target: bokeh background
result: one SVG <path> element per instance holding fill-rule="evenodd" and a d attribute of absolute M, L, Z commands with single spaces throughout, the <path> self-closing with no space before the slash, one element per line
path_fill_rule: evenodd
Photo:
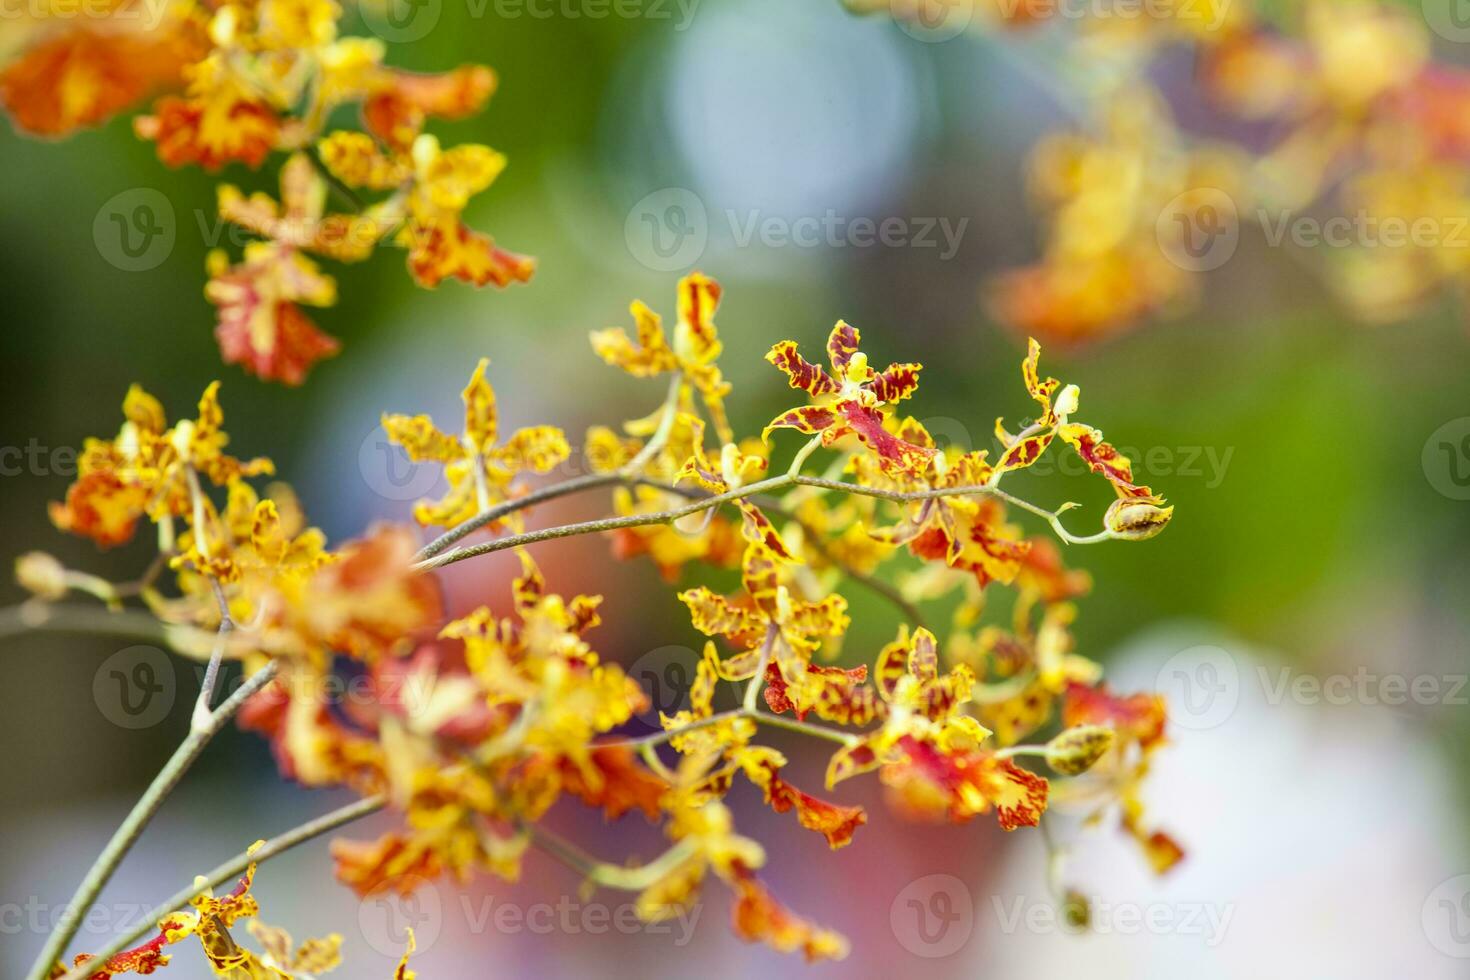
<path fill-rule="evenodd" d="M 502 87 L 482 117 L 437 127 L 446 142 L 480 140 L 509 154 L 510 168 L 468 215 L 506 246 L 540 258 L 534 284 L 501 292 L 414 288 L 392 251 L 337 274 L 342 302 L 317 318 L 346 348 L 298 390 L 266 385 L 220 363 L 202 290 L 205 252 L 230 240 L 213 215 L 213 180 L 197 171 L 166 172 L 122 120 L 53 145 L 0 132 L 5 178 L 0 184 L 0 446 L 12 447 L 0 485 L 6 559 L 36 547 L 121 580 L 147 562 L 142 547 L 103 554 L 50 528 L 43 508 L 63 495 L 83 436 L 112 433 L 127 384 L 137 380 L 181 414 L 216 377 L 238 452 L 269 454 L 334 541 L 407 510 L 436 480 L 388 454 L 375 423 L 381 410 L 455 415 L 458 392 L 478 356 L 487 355 L 507 424 L 556 423 L 571 431 L 648 413 L 663 393 L 603 365 L 587 348 L 588 330 L 625 323 L 633 297 L 671 315 L 677 274 L 697 265 L 727 287 L 719 318 L 737 428 L 753 432 L 789 399 L 761 354 L 781 337 L 818 346 L 838 316 L 862 328 L 873 356 L 926 364 L 916 413 L 949 442 L 987 447 L 993 418 L 1028 411 L 1016 371 L 1025 341 L 987 319 L 979 295 L 986 276 L 1037 254 L 1021 165 L 1028 147 L 1065 119 L 1029 45 L 970 36 L 926 44 L 884 18 L 854 19 L 833 0 L 646 0 L 635 17 L 588 16 L 594 5 L 557 2 L 548 18 L 496 1 L 428 0 L 393 40 L 392 61 L 427 71 L 474 60 L 496 68 Z M 1470 456 L 1464 310 L 1447 304 L 1402 323 L 1365 328 L 1337 309 L 1302 259 L 1246 230 L 1234 258 L 1208 277 L 1197 309 L 1103 344 L 1044 353 L 1043 369 L 1082 387 L 1084 417 L 1136 455 L 1136 468 L 1178 506 L 1168 533 L 1144 545 L 1106 544 L 1069 553 L 1097 579 L 1076 626 L 1080 650 L 1107 662 L 1117 684 L 1220 697 L 1182 710 L 1151 790 L 1152 813 L 1189 847 L 1189 861 L 1162 881 L 1113 833 L 1091 838 L 1071 876 L 1115 916 L 1097 935 L 1074 936 L 1048 918 L 1040 839 L 979 820 L 965 827 L 911 827 L 891 817 L 868 787 L 844 795 L 870 805 L 871 823 L 840 853 L 737 793 L 739 823 L 768 844 L 776 894 L 854 940 L 849 962 L 815 969 L 732 938 L 723 890 L 712 886 L 690 930 L 625 932 L 579 910 L 600 902 L 615 922 L 622 895 L 582 899 L 572 873 L 536 854 L 517 887 L 490 880 L 428 894 L 419 908 L 419 976 L 563 975 L 1064 976 L 1467 976 L 1470 936 L 1466 659 Z M 190 665 L 172 668 L 173 710 L 136 731 L 110 721 L 93 677 L 125 644 L 106 639 L 27 637 L 6 641 L 0 699 L 0 976 L 18 975 L 41 942 L 34 917 L 61 903 L 186 725 L 198 678 Z M 105 920 L 81 930 L 79 949 L 245 845 L 343 802 L 280 782 L 263 743 L 232 731 L 209 750 L 104 894 Z M 665 665 L 699 646 L 680 605 L 648 564 L 615 565 L 602 540 L 551 543 L 538 556 L 557 590 L 610 596 L 597 647 L 622 663 Z M 325 841 L 270 863 L 257 886 L 269 919 L 304 935 L 343 931 L 349 978 L 388 975 L 394 922 L 331 881 Z M 955 246 L 794 246 L 740 241 L 749 220 L 828 214 L 948 223 Z M 172 243 L 153 269 L 126 272 L 106 240 L 108 202 L 145 188 L 167 200 Z M 567 808 L 552 823 L 606 857 L 657 849 L 648 827 L 613 826 Z M 455 608 L 504 603 L 511 566 L 498 560 L 458 567 L 447 577 Z M 1015 482 L 1037 502 L 1083 501 L 1096 518 L 1108 490 L 1066 470 Z M 857 590 L 849 656 L 866 660 L 896 625 L 892 612 Z M 1366 677 L 1341 698 L 1280 694 L 1282 678 Z M 1435 693 L 1395 705 L 1382 680 L 1431 678 Z M 589 517 L 606 501 L 585 499 L 541 511 L 542 519 Z M 650 218 L 669 244 L 680 227 L 697 238 L 671 256 L 654 247 Z M 789 745 L 808 783 L 818 782 L 822 759 Z M 261 175 L 231 168 L 226 179 L 269 191 Z M 532 908 L 576 905 L 547 928 Z M 196 977 L 204 967 L 181 955 L 171 972 Z"/>

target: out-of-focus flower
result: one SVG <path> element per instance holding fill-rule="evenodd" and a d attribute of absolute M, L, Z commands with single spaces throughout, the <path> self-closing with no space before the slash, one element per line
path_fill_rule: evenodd
<path fill-rule="evenodd" d="M 198 418 L 168 427 L 161 404 L 134 384 L 122 404 L 126 420 L 115 440 L 86 439 L 78 466 L 78 477 L 68 490 L 65 503 L 52 503 L 51 518 L 59 528 L 88 537 L 104 547 L 124 543 L 132 537 L 137 520 L 145 515 L 156 521 L 192 514 L 198 495 L 191 492 L 191 481 L 201 477 L 220 487 L 240 478 L 274 472 L 269 459 L 240 460 L 223 452 L 229 438 L 221 428 L 223 417 L 218 400 L 218 381 L 206 389 L 200 401 Z"/>
<path fill-rule="evenodd" d="M 673 373 L 681 376 L 679 407 L 686 415 L 693 415 L 692 391 L 698 391 L 712 418 L 717 436 L 726 444 L 734 441 L 724 409 L 724 400 L 731 390 L 716 362 L 723 348 L 713 319 L 723 291 L 716 281 L 697 271 L 681 279 L 678 285 L 678 318 L 671 343 L 663 327 L 661 318 L 641 301 L 635 301 L 630 308 L 635 323 L 636 341 L 620 327 L 595 331 L 591 336 L 592 349 L 605 361 L 637 377 L 647 378 Z M 629 429 L 632 435 L 649 435 L 658 423 L 651 419 Z"/>
<path fill-rule="evenodd" d="M 382 422 L 390 440 L 403 446 L 411 460 L 442 462 L 450 488 L 439 502 L 421 502 L 415 506 L 415 517 L 421 524 L 453 526 L 510 498 L 514 483 L 522 473 L 547 473 L 566 460 L 571 452 L 563 430 L 552 426 L 533 426 L 514 431 L 502 445 L 499 440 L 499 421 L 495 393 L 485 376 L 489 361 L 482 357 L 462 394 L 466 417 L 462 433 L 456 437 L 440 431 L 428 416 L 383 415 Z M 519 520 L 514 515 L 489 525 L 492 530 Z"/>

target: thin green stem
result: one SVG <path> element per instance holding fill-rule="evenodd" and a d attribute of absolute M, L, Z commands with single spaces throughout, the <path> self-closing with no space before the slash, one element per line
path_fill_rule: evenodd
<path fill-rule="evenodd" d="M 675 779 L 675 773 L 669 769 L 657 753 L 657 746 L 650 744 L 645 744 L 639 748 L 639 753 L 644 762 L 659 776 L 669 783 Z"/>
<path fill-rule="evenodd" d="M 622 478 L 616 473 L 599 473 L 576 478 L 542 488 L 494 506 L 476 515 L 446 532 L 424 546 L 415 556 L 415 560 L 421 561 L 434 557 L 473 532 L 504 517 L 543 502 L 587 490 L 622 482 Z"/>
<path fill-rule="evenodd" d="M 202 725 L 194 726 L 139 799 L 87 873 L 67 907 L 74 913 L 64 918 L 49 938 L 33 965 L 29 975 L 34 980 L 44 980 L 57 960 L 62 957 L 85 916 L 110 878 L 153 817 L 214 736 L 234 715 L 245 701 L 275 676 L 278 664 L 272 661 L 247 680 L 215 711 L 209 714 Z"/>
<path fill-rule="evenodd" d="M 308 145 L 302 148 L 308 158 L 318 172 L 322 177 L 331 191 L 341 197 L 346 204 L 354 210 L 360 212 L 366 210 L 367 204 L 357 193 L 338 178 L 325 164 L 314 145 Z"/>
<path fill-rule="evenodd" d="M 0 610 L 0 640 L 31 633 L 53 633 L 121 637 L 172 645 L 176 638 L 177 630 L 148 613 L 121 610 L 115 611 L 83 603 L 52 603 L 34 599 Z"/>
<path fill-rule="evenodd" d="M 742 708 L 718 713 L 693 721 L 681 726 L 642 736 L 610 740 L 595 743 L 594 748 L 610 748 L 614 747 L 641 748 L 665 743 L 678 736 L 745 716 L 747 712 Z"/>
<path fill-rule="evenodd" d="M 971 702 L 978 704 L 994 704 L 1007 701 L 1022 694 L 1035 678 L 1035 671 L 1027 671 L 1010 678 L 992 683 L 976 683 L 972 689 Z"/>
<path fill-rule="evenodd" d="M 779 715 L 757 712 L 751 712 L 747 715 L 760 724 L 830 741 L 849 746 L 861 736 Z"/>
<path fill-rule="evenodd" d="M 990 484 L 925 489 L 917 491 L 898 491 L 787 473 L 719 494 L 708 496 L 681 507 L 651 513 L 612 517 L 526 532 L 468 547 L 445 551 L 415 563 L 414 568 L 421 571 L 438 568 L 481 555 L 524 546 L 543 541 L 634 527 L 669 523 L 683 517 L 744 498 L 800 485 L 899 502 L 915 502 L 946 497 L 994 495 L 1024 510 L 1045 518 L 1063 541 L 1076 544 L 1096 543 L 1113 537 L 1108 530 L 1086 537 L 1074 535 L 1065 528 L 1058 515 L 1068 508 L 1049 511 L 1007 493 Z"/>
<path fill-rule="evenodd" d="M 681 507 L 648 514 L 639 514 L 600 519 L 522 533 L 468 547 L 455 549 L 415 563 L 414 569 L 425 570 L 441 567 L 481 555 L 524 546 L 542 541 L 634 527 L 669 523 L 683 517 L 748 496 L 790 486 L 794 480 L 788 476 L 779 476 L 720 494 L 703 498 Z"/>
<path fill-rule="evenodd" d="M 241 852 L 203 876 L 204 882 L 190 884 L 141 917 L 141 924 L 128 933 L 114 940 L 101 950 L 86 964 L 67 973 L 61 980 L 85 980 L 104 967 L 109 958 L 133 944 L 155 929 L 157 921 L 184 906 L 205 888 L 214 888 L 243 874 L 250 864 L 260 864 L 303 843 L 383 809 L 387 802 L 386 795 L 380 794 L 360 800 L 302 824 L 267 841 L 253 852 Z"/>
<path fill-rule="evenodd" d="M 1006 759 L 1021 756 L 1045 757 L 1049 754 L 1046 745 L 1016 745 L 997 750 L 994 754 L 996 758 Z"/>
<path fill-rule="evenodd" d="M 636 476 L 662 450 L 672 432 L 674 422 L 678 412 L 679 397 L 684 381 L 682 373 L 676 372 L 671 379 L 670 384 L 662 409 L 662 414 L 657 428 L 647 444 L 626 464 L 618 472 L 625 477 Z"/>
<path fill-rule="evenodd" d="M 665 743 L 676 737 L 714 725 L 742 718 L 748 718 L 759 724 L 791 731 L 843 744 L 850 744 L 860 736 L 836 729 L 760 711 L 755 708 L 743 706 L 695 720 L 684 725 L 647 735 L 595 743 L 594 748 L 624 747 L 640 749 Z"/>
<path fill-rule="evenodd" d="M 538 825 L 530 825 L 526 828 L 535 845 L 545 852 L 598 886 L 627 891 L 644 891 L 697 852 L 695 844 L 688 840 L 678 842 L 649 863 L 634 867 L 623 867 L 599 860 L 558 835 Z"/>
<path fill-rule="evenodd" d="M 774 644 L 778 639 L 778 631 L 773 623 L 767 630 L 756 669 L 747 686 L 743 697 L 742 708 L 747 715 L 756 712 L 758 695 L 764 682 L 767 666 L 770 662 Z"/>
<path fill-rule="evenodd" d="M 814 451 L 822 445 L 822 435 L 817 435 L 811 439 L 798 451 L 788 469 L 788 475 L 795 477 L 799 475 L 802 468 L 806 461 Z"/>

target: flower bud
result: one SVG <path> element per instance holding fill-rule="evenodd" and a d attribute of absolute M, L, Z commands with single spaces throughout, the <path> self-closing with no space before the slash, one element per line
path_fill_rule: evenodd
<path fill-rule="evenodd" d="M 1165 505 L 1162 497 L 1121 497 L 1110 506 L 1104 517 L 1105 528 L 1115 537 L 1126 540 L 1144 540 L 1159 534 L 1170 521 L 1174 507 Z"/>
<path fill-rule="evenodd" d="M 66 595 L 68 588 L 65 577 L 65 569 L 55 557 L 43 552 L 30 552 L 19 557 L 15 563 L 16 579 L 20 585 L 41 599 L 50 600 L 58 600 Z"/>
<path fill-rule="evenodd" d="M 1053 770 L 1064 775 L 1076 775 L 1086 772 L 1109 750 L 1114 740 L 1113 728 L 1095 725 L 1084 725 L 1067 729 L 1051 740 L 1046 747 L 1046 761 Z"/>
<path fill-rule="evenodd" d="M 1090 904 L 1086 896 L 1074 889 L 1068 889 L 1062 902 L 1061 909 L 1065 921 L 1070 928 L 1076 931 L 1085 931 L 1091 928 L 1091 911 Z"/>

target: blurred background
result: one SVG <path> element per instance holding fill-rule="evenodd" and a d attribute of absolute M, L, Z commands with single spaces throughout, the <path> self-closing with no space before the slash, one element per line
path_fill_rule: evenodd
<path fill-rule="evenodd" d="M 0 266 L 4 554 L 39 549 L 120 580 L 147 563 L 146 545 L 105 553 L 50 528 L 44 506 L 65 493 L 83 437 L 114 433 L 124 391 L 137 380 L 180 416 L 217 377 L 236 452 L 269 455 L 334 542 L 435 492 L 438 477 L 391 454 L 375 421 L 382 410 L 453 417 L 475 359 L 488 354 L 505 425 L 556 423 L 571 432 L 649 413 L 663 393 L 600 363 L 586 344 L 589 329 L 625 324 L 634 297 L 671 317 L 677 275 L 697 266 L 725 285 L 719 320 L 737 430 L 753 432 L 790 399 L 761 355 L 782 337 L 816 349 L 838 316 L 861 328 L 872 357 L 926 365 L 914 412 L 949 444 L 990 447 L 992 419 L 1028 413 L 1017 370 L 1026 340 L 988 318 L 980 295 L 988 275 L 1034 260 L 1042 244 L 1025 188 L 1025 153 L 1066 118 L 1028 45 L 970 35 L 934 42 L 829 2 L 648 0 L 634 17 L 588 16 L 595 4 L 522 5 L 425 0 L 407 25 L 378 23 L 397 65 L 427 71 L 473 60 L 496 68 L 502 85 L 483 116 L 435 127 L 446 142 L 481 141 L 509 155 L 509 170 L 469 211 L 470 223 L 541 262 L 534 283 L 502 292 L 415 288 L 392 250 L 358 266 L 335 267 L 342 301 L 314 318 L 345 345 L 299 389 L 265 384 L 221 364 L 203 291 L 205 252 L 234 245 L 214 217 L 214 180 L 196 170 L 166 171 L 123 119 L 56 144 L 1 133 Z M 1466 976 L 1470 945 L 1466 648 L 1470 570 L 1470 384 L 1464 311 L 1448 302 L 1392 324 L 1366 327 L 1341 311 L 1305 262 L 1246 227 L 1233 257 L 1206 278 L 1194 309 L 1099 344 L 1045 348 L 1042 369 L 1082 388 L 1082 415 L 1133 456 L 1137 472 L 1178 506 L 1169 532 L 1145 545 L 1104 544 L 1068 553 L 1097 580 L 1075 627 L 1081 652 L 1105 661 L 1119 689 L 1159 687 L 1174 703 L 1173 747 L 1158 757 L 1150 810 L 1190 851 L 1185 865 L 1158 881 L 1120 834 L 1096 835 L 1071 875 L 1110 916 L 1081 937 L 1050 916 L 1040 839 L 980 820 L 963 827 L 908 826 L 886 812 L 871 783 L 841 795 L 870 806 L 870 823 L 838 854 L 737 791 L 737 824 L 768 845 L 773 891 L 854 942 L 848 962 L 814 968 L 731 937 L 723 889 L 711 887 L 693 920 L 662 931 L 617 928 L 620 894 L 580 897 L 574 874 L 534 853 L 521 883 L 433 889 L 402 915 L 419 924 L 419 976 L 615 975 L 1108 976 Z M 143 727 L 123 727 L 107 707 L 103 666 L 127 645 L 105 639 L 26 637 L 7 641 L 0 697 L 0 976 L 17 976 L 42 942 L 35 919 L 66 900 L 102 843 L 185 730 L 198 680 L 192 666 L 174 661 L 160 676 L 170 703 Z M 104 893 L 105 919 L 81 929 L 81 949 L 229 854 L 344 802 L 282 783 L 262 741 L 232 731 L 212 746 Z M 609 595 L 595 645 L 610 659 L 662 669 L 700 646 L 674 593 L 644 561 L 616 565 L 600 539 L 553 542 L 537 555 L 556 590 Z M 271 920 L 302 936 L 343 931 L 348 977 L 388 976 L 400 942 L 391 920 L 332 881 L 322 840 L 269 864 L 256 886 Z M 143 189 L 167 200 L 172 243 L 152 268 L 126 272 L 94 233 L 114 198 Z M 773 240 L 758 224 L 833 216 L 839 221 L 901 219 L 905 234 L 885 242 Z M 657 835 L 630 819 L 612 829 L 567 806 L 551 822 L 605 857 L 654 853 Z M 1099 517 L 1108 489 L 1069 468 L 1015 478 L 1016 491 L 1039 503 L 1084 502 L 1076 527 Z M 506 601 L 511 565 L 496 559 L 458 567 L 446 575 L 454 611 Z M 892 611 L 857 589 L 848 656 L 866 661 L 896 626 Z M 593 516 L 605 500 L 583 499 L 539 511 L 538 521 Z M 823 759 L 779 740 L 814 787 Z M 231 167 L 224 179 L 274 193 L 267 176 Z M 171 972 L 199 977 L 197 959 L 180 955 Z"/>

